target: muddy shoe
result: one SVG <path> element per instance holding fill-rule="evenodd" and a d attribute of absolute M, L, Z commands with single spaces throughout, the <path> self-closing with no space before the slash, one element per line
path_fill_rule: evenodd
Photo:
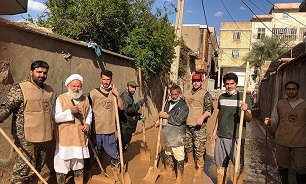
<path fill-rule="evenodd" d="M 184 167 L 190 167 L 190 166 L 194 167 L 195 165 L 193 153 L 192 152 L 190 153 L 186 153 L 187 160 L 188 160 L 186 164 L 185 163 Z"/>

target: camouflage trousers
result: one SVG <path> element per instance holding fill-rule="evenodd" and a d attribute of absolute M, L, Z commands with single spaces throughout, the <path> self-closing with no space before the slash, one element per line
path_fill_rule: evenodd
<path fill-rule="evenodd" d="M 206 148 L 205 149 L 207 137 L 206 132 L 206 123 L 204 123 L 200 126 L 187 126 L 186 131 L 186 138 L 185 149 L 187 153 L 189 153 L 195 151 L 195 155 L 197 159 L 198 158 L 203 157 L 203 156 L 205 152 Z"/>
<path fill-rule="evenodd" d="M 60 173 L 56 173 L 57 184 L 65 184 L 66 182 L 66 175 L 68 174 Z M 82 169 L 73 171 L 74 173 L 74 179 L 79 179 L 83 180 L 84 174 L 84 169 Z"/>
<path fill-rule="evenodd" d="M 24 139 L 19 139 L 21 140 L 15 141 L 16 145 L 30 163 L 35 167 L 38 172 L 40 172 L 45 162 L 46 156 L 46 148 L 45 143 L 31 143 Z M 16 156 L 15 163 L 13 167 L 13 170 L 11 180 L 12 183 L 34 183 L 38 179 L 34 172 L 31 169 L 21 157 L 17 154 Z"/>

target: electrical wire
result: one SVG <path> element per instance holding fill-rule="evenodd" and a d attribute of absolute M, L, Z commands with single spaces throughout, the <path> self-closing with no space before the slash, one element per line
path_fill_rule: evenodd
<path fill-rule="evenodd" d="M 249 1 L 250 3 L 262 12 L 266 15 L 267 15 L 277 21 L 286 25 L 291 26 L 291 25 L 284 22 L 280 20 L 275 18 L 270 14 L 268 14 L 265 12 L 250 0 Z"/>
<path fill-rule="evenodd" d="M 210 32 L 207 19 L 206 14 L 204 3 L 204 0 L 201 0 L 202 4 L 202 7 L 205 20 L 207 28 L 208 34 L 209 32 L 209 37 L 212 44 L 213 50 L 216 51 L 216 50 L 211 38 L 211 32 Z"/>
<path fill-rule="evenodd" d="M 287 15 L 299 23 L 305 27 L 306 27 L 306 25 L 301 22 L 287 13 L 288 12 L 283 11 L 274 4 L 268 0 L 265 1 L 269 2 L 273 7 L 275 7 L 283 13 Z"/>
<path fill-rule="evenodd" d="M 235 21 L 230 13 L 226 7 L 223 1 L 224 0 L 220 0 L 225 9 L 229 15 L 230 17 L 237 27 L 242 33 L 246 38 L 246 39 L 250 41 L 250 43 L 252 43 L 250 39 L 245 35 L 244 31 L 242 31 L 240 27 L 238 25 L 236 21 Z"/>
<path fill-rule="evenodd" d="M 279 37 L 280 36 L 274 33 L 273 32 L 263 21 L 259 18 L 247 4 L 242 0 L 240 0 L 252 13 L 265 27 L 269 30 L 272 34 L 273 35 L 277 38 L 282 42 L 284 43 L 284 45 L 281 49 L 285 48 L 288 44 L 290 41 L 287 42 Z"/>

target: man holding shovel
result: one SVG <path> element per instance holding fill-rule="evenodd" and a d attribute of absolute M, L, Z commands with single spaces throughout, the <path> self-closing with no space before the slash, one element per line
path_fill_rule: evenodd
<path fill-rule="evenodd" d="M 251 100 L 248 95 L 246 98 L 246 103 L 242 103 L 243 99 L 243 94 L 237 90 L 238 76 L 234 73 L 227 73 L 223 78 L 223 82 L 227 92 L 223 94 L 219 97 L 218 104 L 218 110 L 219 108 L 218 117 L 214 129 L 211 136 L 211 139 L 214 143 L 216 140 L 214 156 L 217 167 L 217 184 L 222 184 L 227 183 L 226 174 L 225 174 L 230 160 L 235 163 L 238 135 L 239 137 L 239 131 L 240 117 L 241 111 L 245 111 L 244 119 L 243 124 L 241 146 L 240 152 L 241 158 L 240 160 L 238 176 L 236 176 L 236 171 L 234 178 L 237 178 L 237 184 L 242 184 L 243 182 L 244 153 L 244 149 L 246 126 L 246 121 L 250 122 L 252 118 L 252 114 L 250 109 L 251 105 Z"/>
<path fill-rule="evenodd" d="M 195 162 L 194 155 L 196 156 L 196 170 L 195 177 L 200 179 L 203 178 L 204 158 L 205 149 L 207 136 L 206 135 L 206 124 L 207 120 L 211 115 L 213 110 L 213 106 L 212 97 L 210 93 L 202 88 L 202 79 L 201 74 L 196 73 L 192 77 L 192 84 L 193 88 L 190 90 L 184 93 L 184 97 L 187 104 L 189 108 L 189 114 L 187 119 L 186 140 L 185 148 L 188 161 L 187 166 L 195 166 Z"/>
<path fill-rule="evenodd" d="M 91 90 L 89 99 L 92 106 L 93 112 L 94 121 L 93 126 L 94 124 L 93 132 L 95 136 L 95 142 L 97 143 L 96 150 L 99 151 L 103 147 L 105 151 L 111 159 L 111 166 L 114 177 L 118 180 L 118 175 L 120 172 L 120 162 L 118 149 L 117 142 L 115 134 L 116 130 L 115 115 L 116 117 L 114 106 L 116 102 L 114 100 L 114 95 L 117 99 L 117 103 L 120 110 L 123 110 L 123 103 L 121 98 L 117 89 L 111 87 L 112 77 L 112 72 L 108 70 L 103 70 L 100 75 L 102 85 L 98 88 Z"/>
<path fill-rule="evenodd" d="M 83 81 L 83 77 L 78 74 L 73 74 L 66 79 L 65 84 L 69 92 L 59 95 L 55 104 L 54 113 L 56 140 L 56 147 L 54 161 L 54 167 L 56 172 L 57 184 L 65 184 L 65 179 L 67 174 L 70 170 L 74 170 L 74 180 L 76 184 L 83 184 L 84 176 L 84 158 L 89 158 L 90 156 L 88 146 L 87 147 L 88 142 L 87 137 L 84 133 L 88 133 L 90 129 L 90 125 L 92 121 L 92 110 L 88 99 L 83 94 L 82 89 Z"/>
<path fill-rule="evenodd" d="M 163 119 L 162 128 L 163 126 L 163 137 L 165 148 L 165 158 L 166 172 L 168 173 L 172 172 L 174 166 L 172 154 L 177 162 L 177 175 L 176 179 L 175 184 L 183 184 L 184 164 L 185 153 L 184 150 L 184 146 L 186 135 L 186 122 L 189 111 L 188 107 L 185 101 L 180 97 L 181 93 L 181 89 L 179 85 L 174 85 L 170 88 L 171 100 L 167 102 L 165 106 L 164 111 L 160 112 L 159 117 Z"/>
<path fill-rule="evenodd" d="M 32 62 L 30 69 L 30 77 L 24 81 L 12 86 L 5 100 L 0 107 L 0 122 L 2 122 L 6 119 L 13 113 L 12 134 L 16 145 L 31 164 L 35 166 L 38 171 L 40 171 L 45 163 L 46 151 L 46 147 L 45 142 L 52 140 L 53 136 L 52 121 L 52 106 L 51 104 L 53 96 L 53 89 L 48 85 L 43 83 L 47 78 L 49 66 L 46 62 L 39 60 Z M 32 183 L 36 180 L 34 173 L 22 158 L 17 154 L 13 169 L 11 182 L 15 184 Z"/>
<path fill-rule="evenodd" d="M 123 111 L 120 111 L 120 118 L 123 143 L 122 142 L 123 148 L 123 150 L 126 151 L 130 143 L 132 136 L 133 133 L 135 132 L 138 120 L 143 119 L 144 121 L 144 118 L 138 111 L 140 108 L 144 103 L 144 99 L 139 100 L 136 104 L 134 101 L 133 96 L 138 86 L 135 81 L 129 81 L 126 86 L 126 90 L 120 95 L 122 100 L 124 104 L 124 108 Z"/>
<path fill-rule="evenodd" d="M 298 96 L 300 85 L 296 82 L 290 81 L 285 84 L 285 90 L 287 97 L 277 102 L 273 110 L 270 118 L 266 117 L 264 121 L 266 125 L 271 126 L 271 130 L 275 133 L 276 149 L 276 159 L 281 180 L 281 184 L 287 184 L 289 183 L 288 179 L 289 169 L 291 166 L 296 173 L 297 184 L 306 184 L 306 101 Z"/>

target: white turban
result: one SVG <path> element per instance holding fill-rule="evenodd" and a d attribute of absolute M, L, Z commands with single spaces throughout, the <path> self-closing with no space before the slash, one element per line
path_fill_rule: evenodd
<path fill-rule="evenodd" d="M 73 74 L 67 78 L 65 82 L 65 86 L 68 86 L 70 82 L 74 81 L 72 80 L 77 80 L 81 81 L 82 84 L 83 82 L 83 77 L 81 75 L 77 74 Z"/>

